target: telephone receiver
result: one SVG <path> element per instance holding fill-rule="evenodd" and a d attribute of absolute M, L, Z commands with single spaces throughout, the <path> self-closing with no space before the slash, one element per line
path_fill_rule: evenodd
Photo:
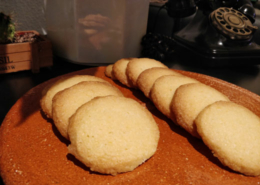
<path fill-rule="evenodd" d="M 175 28 L 173 28 L 171 38 L 167 38 L 167 42 L 171 41 L 171 45 L 170 48 L 177 54 L 184 58 L 188 57 L 189 60 L 200 65 L 204 65 L 212 67 L 242 65 L 253 65 L 260 64 L 260 43 L 254 39 L 254 35 L 258 35 L 258 26 L 253 25 L 255 24 L 257 16 L 251 0 L 169 0 L 165 5 L 168 15 L 174 19 Z M 184 17 L 193 16 L 189 23 L 183 27 L 179 26 Z M 164 37 L 160 43 L 166 42 Z"/>
<path fill-rule="evenodd" d="M 242 33 L 239 38 L 243 37 L 243 38 L 247 37 L 258 28 L 252 25 L 255 21 L 256 15 L 253 5 L 250 0 L 201 0 L 170 0 L 165 4 L 169 16 L 175 18 L 183 18 L 191 15 L 195 13 L 197 8 L 203 12 L 205 16 L 209 16 L 210 20 L 217 29 L 224 34 L 228 36 L 227 32 L 232 32 L 233 36 L 237 34 Z"/>
<path fill-rule="evenodd" d="M 254 23 L 256 15 L 255 12 L 252 2 L 249 0 L 197 0 L 168 0 L 168 1 L 165 5 L 167 9 L 169 16 L 176 18 L 181 18 L 186 17 L 195 13 L 197 7 L 202 10 L 203 10 L 205 14 L 208 14 L 217 9 L 221 7 L 227 7 L 235 9 L 239 11 L 245 15 Z"/>

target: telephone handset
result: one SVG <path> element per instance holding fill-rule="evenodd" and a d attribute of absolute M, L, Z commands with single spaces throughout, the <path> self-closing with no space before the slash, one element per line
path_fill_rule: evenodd
<path fill-rule="evenodd" d="M 222 34 L 232 39 L 249 39 L 257 28 L 257 27 L 252 25 L 255 21 L 256 14 L 253 6 L 250 0 L 177 0 L 170 0 L 166 3 L 166 7 L 169 15 L 174 18 L 182 18 L 191 14 L 195 13 L 197 7 L 201 11 L 202 11 L 205 16 L 208 16 L 210 23 Z"/>
<path fill-rule="evenodd" d="M 226 7 L 231 8 L 237 10 L 242 13 L 249 18 L 252 23 L 254 23 L 256 15 L 255 12 L 252 2 L 249 0 L 222 0 L 224 1 L 216 0 L 197 0 L 196 2 L 197 6 L 203 10 L 205 12 L 211 13 L 213 11 L 221 7 Z"/>
<path fill-rule="evenodd" d="M 172 51 L 184 57 L 190 56 L 189 60 L 212 67 L 219 66 L 241 65 L 256 64 L 260 64 L 260 43 L 255 42 L 254 36 L 258 29 L 258 27 L 254 25 L 256 18 L 255 10 L 250 0 L 169 0 L 165 5 L 169 16 L 175 20 L 174 25 L 179 25 L 175 23 L 182 20 L 182 18 L 194 15 L 191 21 L 184 27 L 180 29 L 173 29 L 173 35 L 169 38 L 164 37 L 159 41 L 157 41 L 157 47 L 159 50 L 163 43 L 170 43 L 167 48 L 167 52 Z M 147 43 L 152 35 L 148 35 L 143 39 L 143 43 Z M 159 56 L 165 56 L 165 53 L 161 52 Z"/>
<path fill-rule="evenodd" d="M 208 8 L 206 9 L 202 6 L 203 11 L 205 12 L 208 10 L 212 10 L 212 12 L 208 13 L 210 22 L 220 33 L 231 39 L 236 40 L 249 40 L 252 38 L 253 34 L 258 28 L 252 25 L 254 24 L 256 15 L 254 8 L 250 0 L 230 0 L 218 1 L 214 0 L 216 1 L 207 1 L 208 5 Z M 202 2 L 197 2 L 198 5 L 204 1 L 202 0 L 200 1 Z"/>
<path fill-rule="evenodd" d="M 249 0 L 168 0 L 166 4 L 165 5 L 168 12 L 169 16 L 176 18 L 182 18 L 186 16 L 192 15 L 196 11 L 196 7 L 204 11 L 205 14 L 208 14 L 220 7 L 227 7 L 235 9 L 246 15 L 254 24 L 256 14 L 255 16 L 255 11 L 252 2 Z"/>

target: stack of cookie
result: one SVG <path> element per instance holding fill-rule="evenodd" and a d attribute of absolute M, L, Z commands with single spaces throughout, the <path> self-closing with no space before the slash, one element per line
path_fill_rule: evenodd
<path fill-rule="evenodd" d="M 143 106 L 134 100 L 129 98 L 124 97 L 120 90 L 113 86 L 108 82 L 98 77 L 87 75 L 76 75 L 60 79 L 44 89 L 42 98 L 40 103 L 43 111 L 53 122 L 59 131 L 61 135 L 70 141 L 68 148 L 68 152 L 72 154 L 79 160 L 93 171 L 102 173 L 115 175 L 118 173 L 131 171 L 151 157 L 156 151 L 159 139 L 159 130 L 157 124 L 153 118 L 152 114 Z"/>
<path fill-rule="evenodd" d="M 256 176 L 260 175 L 260 118 L 248 109 L 229 100 L 227 96 L 212 87 L 194 79 L 183 75 L 169 68 L 160 62 L 152 59 L 144 58 L 123 58 L 106 68 L 105 74 L 113 80 L 117 80 L 127 87 L 139 89 L 152 101 L 159 111 L 169 118 L 175 123 L 183 128 L 192 135 L 197 138 L 202 139 L 205 144 L 211 149 L 213 153 L 222 163 L 235 171 L 252 176 Z"/>

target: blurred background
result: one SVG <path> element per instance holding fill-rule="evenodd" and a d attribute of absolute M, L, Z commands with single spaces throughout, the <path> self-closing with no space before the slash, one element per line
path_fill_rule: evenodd
<path fill-rule="evenodd" d="M 18 0 L 0 0 L 0 12 L 2 12 L 6 14 L 11 14 L 17 24 L 17 30 L 21 30 L 22 31 L 30 29 L 31 30 L 35 30 L 42 34 L 46 34 L 45 10 L 46 0 Z"/>

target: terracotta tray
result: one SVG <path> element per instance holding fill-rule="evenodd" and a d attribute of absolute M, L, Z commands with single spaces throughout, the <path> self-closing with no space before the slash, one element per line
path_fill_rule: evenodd
<path fill-rule="evenodd" d="M 97 67 L 83 70 L 68 74 L 85 74 L 94 75 L 103 78 L 120 89 L 126 97 L 130 97 L 141 103 L 144 103 L 152 113 L 159 127 L 161 135 L 157 151 L 153 157 L 133 171 L 115 176 L 101 174 L 92 172 L 73 157 L 67 153 L 67 149 L 68 141 L 62 138 L 55 127 L 52 121 L 47 119 L 41 111 L 39 103 L 41 96 L 41 91 L 45 86 L 59 78 L 52 79 L 32 89 L 16 102 L 5 118 L 0 129 L 0 173 L 3 179 L 6 184 L 60 184 L 64 185 L 79 184 L 102 184 L 106 185 L 117 184 L 196 184 L 206 184 L 204 185 L 217 184 L 260 184 L 260 177 L 250 177 L 239 174 L 222 165 L 212 154 L 202 141 L 191 136 L 181 128 L 177 126 L 158 111 L 149 99 L 145 98 L 141 91 L 129 89 L 123 86 L 119 83 L 113 81 L 104 75 L 105 67 Z M 186 75 L 195 78 L 202 82 L 214 87 L 230 97 L 230 99 L 247 107 L 260 116 L 260 97 L 253 93 L 237 86 L 215 78 L 199 74 L 182 71 L 178 71 Z"/>

